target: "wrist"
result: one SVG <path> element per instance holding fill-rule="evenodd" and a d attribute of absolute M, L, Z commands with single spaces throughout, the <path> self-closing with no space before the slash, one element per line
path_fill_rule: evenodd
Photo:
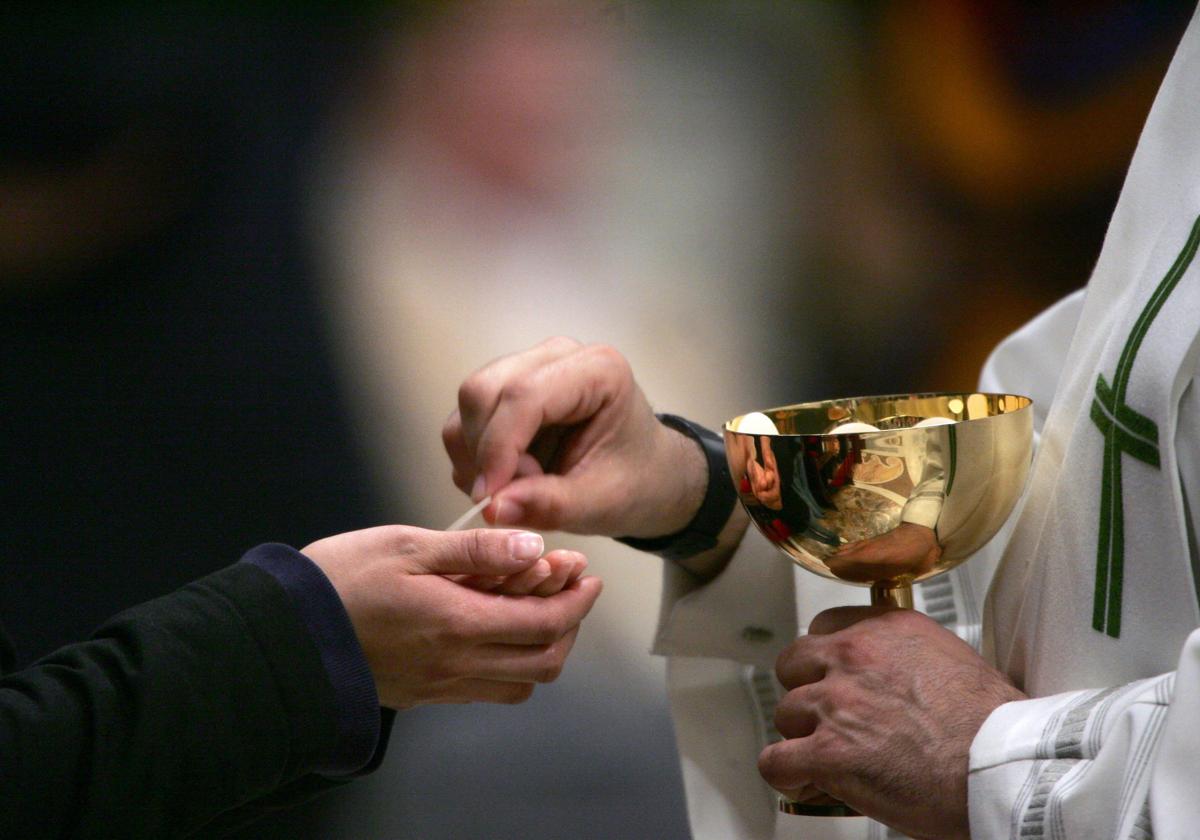
<path fill-rule="evenodd" d="M 696 437 L 661 421 L 657 423 L 659 431 L 659 440 L 655 450 L 658 456 L 655 471 L 664 484 L 657 495 L 661 503 L 653 522 L 648 523 L 643 536 L 659 537 L 676 533 L 686 528 L 700 510 L 708 489 L 710 469 L 704 448 Z"/>
<path fill-rule="evenodd" d="M 653 484 L 662 483 L 662 487 L 650 495 L 661 501 L 661 507 L 650 510 L 650 515 L 641 517 L 643 527 L 618 540 L 633 547 L 677 562 L 708 551 L 716 546 L 729 521 L 737 500 L 730 477 L 722 439 L 714 433 L 684 419 L 671 415 L 659 415 L 659 442 L 653 447 L 656 455 L 649 473 Z"/>

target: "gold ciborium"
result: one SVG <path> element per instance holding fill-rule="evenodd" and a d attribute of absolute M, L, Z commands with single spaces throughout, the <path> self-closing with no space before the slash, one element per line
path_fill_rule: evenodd
<path fill-rule="evenodd" d="M 839 399 L 780 407 L 740 416 L 724 424 L 724 442 L 731 473 L 741 502 L 762 534 L 802 567 L 824 577 L 870 588 L 871 603 L 912 608 L 912 585 L 953 568 L 983 546 L 1003 524 L 1021 494 L 1032 455 L 1032 400 L 1023 396 L 981 393 L 929 393 Z M 788 813 L 829 816 L 854 814 L 842 804 L 795 803 L 783 800 L 780 808 Z"/>

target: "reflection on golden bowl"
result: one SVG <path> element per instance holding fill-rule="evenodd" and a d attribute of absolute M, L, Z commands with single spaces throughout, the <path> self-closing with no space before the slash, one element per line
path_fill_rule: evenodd
<path fill-rule="evenodd" d="M 853 398 L 800 404 L 765 410 L 730 420 L 724 427 L 726 453 L 740 500 L 761 532 L 803 567 L 823 576 L 873 588 L 873 600 L 911 606 L 910 585 L 949 569 L 966 559 L 994 535 L 1011 512 L 1023 488 L 1032 453 L 1032 400 L 1023 396 L 976 393 L 934 393 Z"/>

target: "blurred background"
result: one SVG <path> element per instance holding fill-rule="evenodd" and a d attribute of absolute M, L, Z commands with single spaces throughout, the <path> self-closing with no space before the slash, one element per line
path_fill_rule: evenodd
<path fill-rule="evenodd" d="M 450 483 L 439 434 L 463 377 L 491 359 L 556 334 L 614 344 L 628 356 L 654 406 L 715 425 L 750 408 L 850 394 L 970 388 L 991 345 L 1042 308 L 1086 282 L 1146 111 L 1192 9 L 1188 3 L 684 3 L 496 1 L 468 3 L 106 6 L 75 12 L 0 11 L 0 401 L 0 612 L 25 661 L 87 634 L 108 615 L 228 563 L 262 540 L 302 545 L 325 534 L 391 521 L 443 528 L 470 504 Z M 607 587 L 562 678 L 521 707 L 430 707 L 400 714 L 380 772 L 253 828 L 246 837 L 530 838 L 685 838 L 689 835 L 660 662 L 649 655 L 660 586 L 660 562 L 605 541 L 553 535 L 550 543 L 583 548 Z"/>

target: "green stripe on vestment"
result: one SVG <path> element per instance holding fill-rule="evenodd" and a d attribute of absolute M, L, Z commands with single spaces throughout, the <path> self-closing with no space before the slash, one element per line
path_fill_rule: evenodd
<path fill-rule="evenodd" d="M 1153 322 L 1189 267 L 1200 245 L 1200 218 L 1198 216 L 1179 255 L 1150 298 L 1134 325 L 1120 356 L 1112 386 L 1099 374 L 1089 416 L 1104 437 L 1093 625 L 1096 630 L 1115 638 L 1120 635 L 1124 556 L 1122 455 L 1126 454 L 1154 468 L 1160 468 L 1158 427 L 1152 419 L 1139 413 L 1125 403 L 1125 396 L 1136 356 Z"/>

